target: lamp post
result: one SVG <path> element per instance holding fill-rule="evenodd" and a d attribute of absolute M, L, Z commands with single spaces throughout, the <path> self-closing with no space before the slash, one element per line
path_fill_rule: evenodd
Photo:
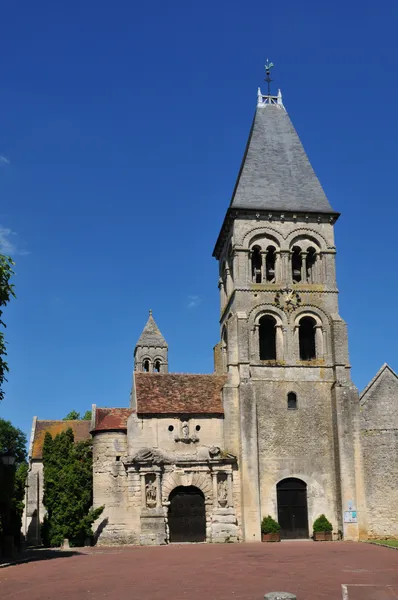
<path fill-rule="evenodd" d="M 12 452 L 7 452 L 0 455 L 0 457 L 1 461 L 4 466 L 12 466 L 15 464 L 16 458 L 15 454 Z"/>

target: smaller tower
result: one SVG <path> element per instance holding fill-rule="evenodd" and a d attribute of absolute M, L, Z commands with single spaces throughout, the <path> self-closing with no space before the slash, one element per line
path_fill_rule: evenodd
<path fill-rule="evenodd" d="M 134 371 L 143 372 L 153 372 L 168 373 L 168 346 L 155 321 L 152 315 L 152 310 L 150 310 L 148 320 L 136 345 L 134 353 Z"/>

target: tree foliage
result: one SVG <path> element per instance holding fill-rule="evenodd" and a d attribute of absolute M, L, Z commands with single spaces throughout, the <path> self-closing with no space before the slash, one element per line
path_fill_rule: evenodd
<path fill-rule="evenodd" d="M 6 466 L 0 463 L 0 536 L 7 535 L 13 536 L 15 544 L 19 545 L 22 520 L 22 516 L 24 505 L 25 485 L 28 467 L 26 460 L 26 436 L 21 430 L 13 426 L 11 422 L 0 418 L 0 454 L 14 454 L 17 460 L 13 466 Z"/>
<path fill-rule="evenodd" d="M 43 543 L 47 546 L 60 546 L 64 539 L 69 539 L 72 546 L 79 546 L 84 545 L 85 539 L 94 535 L 91 528 L 93 523 L 101 514 L 103 507 L 96 509 L 91 509 L 93 498 L 92 471 L 92 444 L 91 439 L 75 443 L 72 428 L 53 437 L 46 432 L 43 449 L 44 483 L 44 493 L 43 502 L 47 512 L 42 528 Z"/>
<path fill-rule="evenodd" d="M 324 532 L 333 531 L 333 526 L 324 514 L 322 514 L 314 521 L 313 526 L 313 531 L 316 532 Z"/>
<path fill-rule="evenodd" d="M 11 422 L 0 418 L 0 454 L 14 454 L 16 457 L 16 464 L 18 465 L 25 462 L 27 454 L 26 449 L 27 440 L 25 434 L 19 429 L 13 426 Z"/>
<path fill-rule="evenodd" d="M 12 268 L 14 264 L 10 257 L 0 254 L 0 327 L 5 328 L 6 326 L 2 317 L 3 313 L 3 309 L 8 303 L 11 297 L 15 297 L 14 287 L 10 282 L 12 275 L 14 275 Z M 9 370 L 7 362 L 2 358 L 7 355 L 6 348 L 6 344 L 3 330 L 0 330 L 0 401 L 4 398 L 3 384 L 6 380 L 6 374 Z"/>
<path fill-rule="evenodd" d="M 79 412 L 72 410 L 62 419 L 65 420 L 91 420 L 92 415 L 92 411 L 86 411 L 82 417 L 81 417 Z"/>

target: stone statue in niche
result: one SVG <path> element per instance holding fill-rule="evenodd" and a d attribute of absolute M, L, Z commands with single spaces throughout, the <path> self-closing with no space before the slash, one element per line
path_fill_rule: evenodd
<path fill-rule="evenodd" d="M 228 503 L 228 487 L 227 480 L 225 479 L 221 479 L 218 483 L 218 501 L 220 506 L 222 507 L 226 507 Z"/>
<path fill-rule="evenodd" d="M 148 481 L 145 487 L 146 497 L 146 504 L 148 508 L 152 508 L 156 507 L 157 501 L 157 492 L 156 485 L 154 481 L 155 480 L 151 480 L 149 481 Z"/>
<path fill-rule="evenodd" d="M 184 421 L 181 428 L 182 436 L 183 439 L 189 439 L 189 425 L 187 421 Z"/>

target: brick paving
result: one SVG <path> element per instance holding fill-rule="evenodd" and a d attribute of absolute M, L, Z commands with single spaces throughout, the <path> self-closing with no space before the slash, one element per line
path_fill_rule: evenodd
<path fill-rule="evenodd" d="M 160 547 L 129 547 L 80 549 L 81 554 L 52 552 L 47 559 L 39 553 L 42 559 L 0 569 L 0 600 L 170 600 L 261 600 L 266 592 L 283 590 L 297 594 L 298 600 L 341 600 L 341 584 L 376 584 L 398 586 L 398 551 L 373 545 L 338 542 L 326 543 L 302 542 L 283 542 L 278 544 L 173 545 Z"/>

